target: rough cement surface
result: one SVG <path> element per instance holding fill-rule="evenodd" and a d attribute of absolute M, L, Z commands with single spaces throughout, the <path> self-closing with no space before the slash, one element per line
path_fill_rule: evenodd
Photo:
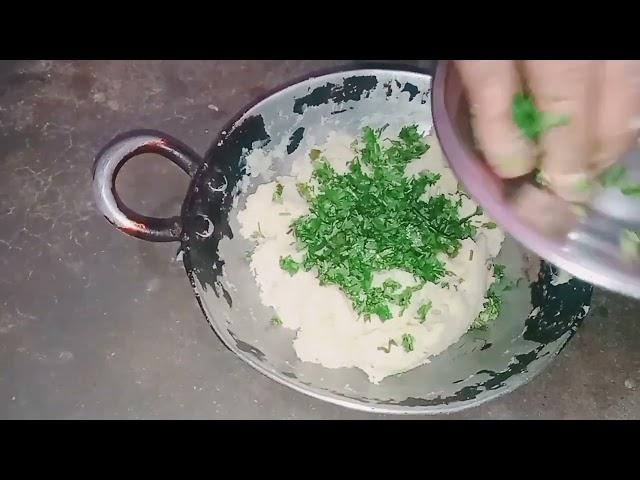
<path fill-rule="evenodd" d="M 346 61 L 27 61 L 0 63 L 0 361 L 0 418 L 232 418 L 337 419 L 392 418 L 358 413 L 310 399 L 263 377 L 226 350 L 208 327 L 198 307 L 181 264 L 174 261 L 176 245 L 144 243 L 115 231 L 94 209 L 90 185 L 90 170 L 95 153 L 117 133 L 139 127 L 161 129 L 203 153 L 225 122 L 254 97 L 298 76 Z M 598 291 L 591 313 L 575 338 L 546 372 L 510 395 L 448 418 L 640 418 L 640 328 L 638 303 Z M 118 182 L 123 199 L 144 213 L 161 216 L 176 213 L 187 186 L 187 178 L 169 163 L 147 155 L 130 161 Z"/>

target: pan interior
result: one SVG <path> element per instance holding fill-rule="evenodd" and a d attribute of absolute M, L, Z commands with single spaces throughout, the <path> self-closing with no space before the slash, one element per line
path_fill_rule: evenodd
<path fill-rule="evenodd" d="M 196 177 L 184 207 L 185 231 L 182 248 L 186 267 L 204 312 L 215 331 L 230 349 L 264 374 L 304 393 L 352 408 L 393 413 L 440 413 L 470 407 L 511 390 L 524 383 L 544 368 L 567 342 L 588 310 L 592 287 L 575 279 L 563 281 L 556 270 L 521 248 L 515 241 L 507 237 L 497 262 L 505 264 L 508 276 L 528 278 L 506 296 L 502 315 L 485 330 L 473 330 L 427 364 L 405 373 L 387 378 L 377 385 L 370 383 L 364 373 L 356 369 L 331 369 L 298 360 L 291 344 L 296 332 L 271 325 L 274 310 L 261 305 L 257 286 L 245 254 L 253 245 L 241 237 L 236 216 L 258 185 L 290 173 L 292 164 L 315 144 L 322 143 L 332 130 L 358 137 L 364 126 L 390 125 L 391 129 L 416 123 L 421 131 L 430 132 L 432 127 L 430 95 L 431 77 L 421 73 L 386 70 L 360 70 L 334 73 L 309 79 L 281 90 L 250 108 L 229 127 L 206 155 L 205 164 Z M 255 162 L 247 172 L 247 157 L 255 151 L 269 160 L 256 167 Z"/>

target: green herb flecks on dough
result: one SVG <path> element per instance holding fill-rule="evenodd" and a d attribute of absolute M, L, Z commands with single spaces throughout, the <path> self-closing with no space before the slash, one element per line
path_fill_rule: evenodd
<path fill-rule="evenodd" d="M 297 183 L 296 186 L 297 190 L 299 193 L 307 202 L 311 202 L 313 199 L 313 187 L 306 183 Z"/>
<path fill-rule="evenodd" d="M 496 319 L 500 314 L 502 307 L 502 298 L 494 291 L 490 290 L 483 305 L 483 309 L 471 326 L 470 329 L 485 329 L 489 323 Z"/>
<path fill-rule="evenodd" d="M 430 300 L 423 304 L 418 308 L 417 313 L 417 318 L 422 324 L 426 319 L 426 317 L 428 313 L 432 307 L 432 301 Z"/>
<path fill-rule="evenodd" d="M 400 283 L 396 281 L 391 279 L 388 279 L 383 282 L 383 293 L 386 295 L 390 295 L 402 287 Z"/>
<path fill-rule="evenodd" d="M 280 267 L 291 275 L 293 275 L 298 272 L 300 268 L 300 264 L 297 262 L 289 255 L 289 256 L 280 259 Z"/>
<path fill-rule="evenodd" d="M 400 315 L 403 315 L 405 310 L 410 304 L 413 293 L 421 289 L 425 284 L 420 284 L 413 287 L 407 287 L 394 297 L 389 300 L 401 307 Z"/>
<path fill-rule="evenodd" d="M 496 281 L 499 281 L 503 279 L 505 274 L 505 265 L 499 264 L 494 264 L 493 268 L 494 276 L 496 279 Z"/>
<path fill-rule="evenodd" d="M 402 337 L 402 345 L 405 351 L 406 352 L 410 352 L 414 350 L 414 346 L 415 340 L 414 336 L 410 334 L 403 334 Z"/>
<path fill-rule="evenodd" d="M 282 203 L 283 199 L 282 198 L 284 187 L 281 183 L 277 183 L 276 184 L 272 198 L 273 201 L 278 203 Z"/>
<path fill-rule="evenodd" d="M 483 329 L 487 327 L 489 323 L 493 321 L 500 315 L 503 305 L 502 294 L 507 291 L 511 290 L 518 285 L 520 278 L 517 283 L 510 280 L 505 276 L 505 266 L 500 264 L 494 264 L 493 269 L 495 280 L 489 289 L 481 312 L 471 326 L 470 329 Z"/>
<path fill-rule="evenodd" d="M 416 125 L 402 128 L 397 139 L 381 142 L 382 129 L 374 130 L 368 127 L 364 129 L 359 151 L 345 174 L 338 174 L 326 160 L 315 155 L 313 176 L 318 185 L 315 192 L 306 184 L 299 184 L 297 189 L 308 202 L 310 213 L 295 220 L 292 225 L 300 250 L 304 252 L 302 266 L 305 271 L 316 269 L 320 284 L 335 284 L 348 296 L 357 312 L 366 318 L 375 314 L 383 321 L 391 318 L 390 303 L 405 309 L 416 287 L 400 291 L 389 284 L 378 287 L 372 285 L 375 272 L 399 269 L 413 274 L 419 284 L 439 281 L 447 273 L 443 262 L 436 258 L 438 254 L 456 255 L 461 245 L 461 240 L 475 236 L 476 228 L 470 222 L 470 217 L 460 218 L 459 211 L 461 201 L 442 195 L 421 199 L 427 187 L 435 184 L 441 175 L 426 171 L 412 178 L 404 176 L 405 167 L 429 149 Z"/>

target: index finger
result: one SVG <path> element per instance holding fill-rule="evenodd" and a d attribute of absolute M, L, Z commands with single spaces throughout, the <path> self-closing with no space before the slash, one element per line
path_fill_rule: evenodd
<path fill-rule="evenodd" d="M 459 60 L 454 62 L 459 71 L 468 96 L 472 117 L 473 130 L 478 143 L 488 162 L 497 174 L 504 178 L 514 178 L 528 173 L 536 167 L 536 145 L 524 136 L 513 121 L 512 114 L 513 97 L 523 89 L 515 61 L 505 60 Z"/>

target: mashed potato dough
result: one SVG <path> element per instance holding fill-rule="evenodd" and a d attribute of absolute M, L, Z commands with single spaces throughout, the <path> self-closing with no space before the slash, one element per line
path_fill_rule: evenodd
<path fill-rule="evenodd" d="M 467 331 L 483 309 L 486 295 L 494 279 L 493 260 L 500 250 L 505 235 L 483 213 L 472 219 L 478 231 L 474 237 L 464 239 L 458 255 L 453 258 L 439 255 L 450 274 L 447 284 L 428 282 L 413 294 L 410 305 L 402 312 L 399 307 L 391 305 L 392 318 L 382 322 L 375 314 L 366 322 L 354 309 L 350 300 L 337 285 L 320 285 L 315 272 L 301 270 L 293 276 L 281 268 L 280 259 L 288 256 L 300 262 L 304 253 L 296 249 L 296 239 L 290 225 L 293 220 L 309 212 L 307 201 L 297 192 L 296 183 L 311 181 L 313 168 L 311 159 L 306 156 L 293 165 L 291 175 L 277 178 L 274 182 L 263 184 L 247 200 L 246 206 L 238 215 L 242 236 L 256 243 L 250 264 L 259 288 L 262 302 L 274 309 L 283 327 L 298 331 L 293 346 L 300 360 L 321 364 L 328 368 L 357 367 L 367 374 L 371 382 L 377 383 L 388 376 L 407 371 L 425 363 L 454 343 Z M 424 198 L 437 194 L 458 195 L 458 181 L 448 167 L 435 137 L 428 136 L 429 151 L 406 166 L 405 176 L 412 176 L 426 170 L 439 173 L 441 177 L 436 184 L 425 188 Z M 333 132 L 326 143 L 317 147 L 338 173 L 344 173 L 354 156 L 353 137 Z M 412 275 L 400 269 L 375 273 L 374 286 L 391 278 L 405 287 L 419 284 Z M 461 196 L 460 217 L 472 214 L 478 206 L 466 196 Z M 429 302 L 429 313 L 420 321 L 419 308 Z M 403 347 L 403 341 L 411 340 L 411 351 Z M 273 201 L 276 189 L 280 190 L 279 202 Z"/>

